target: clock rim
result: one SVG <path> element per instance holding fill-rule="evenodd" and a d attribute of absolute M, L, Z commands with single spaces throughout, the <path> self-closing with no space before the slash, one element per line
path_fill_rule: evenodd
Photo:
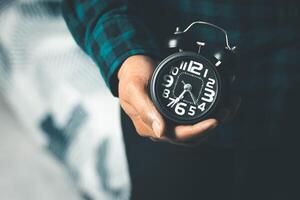
<path fill-rule="evenodd" d="M 151 98 L 156 107 L 160 113 L 161 114 L 169 120 L 177 124 L 194 124 L 203 120 L 209 118 L 219 105 L 219 101 L 222 95 L 222 86 L 221 82 L 223 82 L 220 73 L 217 68 L 213 65 L 211 61 L 206 58 L 202 55 L 194 52 L 184 51 L 186 52 L 177 52 L 170 55 L 160 62 L 154 71 L 150 82 L 150 92 Z M 217 96 L 213 104 L 210 108 L 202 117 L 198 117 L 194 119 L 190 120 L 180 120 L 166 114 L 165 113 L 164 109 L 160 104 L 158 99 L 155 93 L 156 79 L 158 75 L 158 74 L 164 65 L 171 61 L 171 60 L 179 58 L 180 57 L 199 57 L 202 59 L 206 60 L 212 67 L 218 79 L 217 86 L 218 84 L 218 89 Z"/>

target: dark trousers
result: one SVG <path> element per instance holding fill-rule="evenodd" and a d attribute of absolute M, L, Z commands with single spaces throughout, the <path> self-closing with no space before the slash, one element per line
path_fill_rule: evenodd
<path fill-rule="evenodd" d="M 122 110 L 121 118 L 132 185 L 132 199 L 143 200 L 187 200 L 192 199 L 215 200 L 229 200 L 233 199 L 250 200 L 256 200 L 260 199 L 267 200 L 277 200 L 298 199 L 296 196 L 299 185 L 297 161 L 299 156 L 293 157 L 293 152 L 277 148 L 279 149 L 263 149 L 249 150 L 233 148 L 229 149 L 204 146 L 203 145 L 196 148 L 190 148 L 159 142 L 154 142 L 146 138 L 142 138 L 137 134 L 131 121 Z"/>

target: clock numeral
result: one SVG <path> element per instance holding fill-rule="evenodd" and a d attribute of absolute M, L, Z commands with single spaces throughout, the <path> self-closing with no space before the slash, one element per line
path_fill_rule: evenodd
<path fill-rule="evenodd" d="M 201 103 L 198 107 L 198 110 L 199 108 L 202 112 L 206 110 L 205 109 L 206 103 L 205 102 Z"/>
<path fill-rule="evenodd" d="M 203 77 L 206 78 L 208 73 L 208 69 L 205 69 L 205 71 Z"/>
<path fill-rule="evenodd" d="M 207 88 L 205 88 L 204 91 L 205 91 L 204 94 L 205 97 L 202 97 L 201 100 L 211 103 L 210 102 L 214 101 L 213 100 L 215 95 L 215 91 L 211 89 Z"/>
<path fill-rule="evenodd" d="M 171 71 L 172 75 L 176 76 L 178 73 L 179 72 L 179 68 L 177 67 L 173 67 Z"/>
<path fill-rule="evenodd" d="M 185 114 L 185 112 L 186 112 L 184 107 L 188 106 L 187 105 L 187 104 L 183 102 L 180 102 L 176 104 L 175 108 L 175 112 L 176 114 L 181 116 Z"/>
<path fill-rule="evenodd" d="M 195 111 L 196 107 L 194 106 L 190 106 L 189 110 L 188 115 L 193 116 L 195 115 Z"/>
<path fill-rule="evenodd" d="M 201 72 L 200 74 L 200 71 L 203 70 L 203 64 L 200 63 L 195 61 L 190 61 L 189 63 L 185 61 L 182 61 L 179 68 L 184 71 L 187 70 L 187 71 L 196 75 L 200 76 Z"/>
<path fill-rule="evenodd" d="M 171 100 L 167 105 L 167 107 L 172 107 L 173 103 L 174 105 L 175 99 L 170 97 L 169 100 Z"/>
<path fill-rule="evenodd" d="M 209 78 L 207 83 L 206 84 L 206 88 L 204 89 L 205 93 L 204 91 L 204 97 L 203 97 L 200 99 L 206 102 L 210 102 L 208 103 L 212 102 L 216 93 L 215 92 L 213 89 L 215 84 L 215 80 L 211 78 Z"/>
<path fill-rule="evenodd" d="M 200 76 L 200 72 L 203 68 L 203 65 L 202 64 L 195 61 L 190 61 L 188 69 L 188 71 L 192 73 Z"/>
<path fill-rule="evenodd" d="M 187 104 L 183 102 L 178 102 L 175 107 L 175 112 L 176 114 L 181 116 L 185 114 L 186 110 L 185 112 L 185 106 L 186 108 Z M 172 108 L 176 102 L 176 99 L 170 97 L 169 99 L 170 101 L 167 105 L 167 107 L 171 107 Z M 193 114 L 194 116 L 195 112 L 193 109 L 192 107 L 192 109 L 190 108 L 191 115 L 192 114 Z M 192 113 L 193 112 L 194 112 L 194 114 Z"/>
<path fill-rule="evenodd" d="M 179 68 L 180 68 L 180 69 L 185 71 L 187 66 L 188 62 L 182 61 Z"/>
<path fill-rule="evenodd" d="M 170 90 L 166 89 L 164 89 L 163 92 L 162 96 L 165 98 L 169 98 Z"/>
<path fill-rule="evenodd" d="M 209 88 L 213 89 L 213 87 L 215 84 L 215 80 L 211 78 L 209 78 L 207 84 L 205 85 Z"/>
<path fill-rule="evenodd" d="M 174 80 L 173 76 L 169 75 L 164 75 L 163 80 L 164 78 L 165 83 L 161 84 L 166 87 L 171 87 L 174 81 Z"/>

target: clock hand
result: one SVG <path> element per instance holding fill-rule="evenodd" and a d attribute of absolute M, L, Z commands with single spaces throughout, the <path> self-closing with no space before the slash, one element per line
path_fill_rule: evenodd
<path fill-rule="evenodd" d="M 196 105 L 196 103 L 197 103 L 195 98 L 193 94 L 189 89 L 188 91 L 191 97 L 194 104 Z"/>
<path fill-rule="evenodd" d="M 177 97 L 171 105 L 171 108 L 175 107 L 173 106 L 175 105 L 182 99 L 184 98 L 184 94 L 187 92 L 191 92 L 190 91 L 192 87 L 191 84 L 185 84 L 185 83 L 183 80 L 181 81 L 184 85 L 184 89 L 182 93 Z"/>
<path fill-rule="evenodd" d="M 195 98 L 191 91 L 192 89 L 192 85 L 188 83 L 186 84 L 183 80 L 181 81 L 184 85 L 184 89 L 188 91 L 191 97 L 194 104 L 196 105 L 196 103 L 197 103 Z"/>
<path fill-rule="evenodd" d="M 173 107 L 173 106 L 177 104 L 180 100 L 184 98 L 184 95 L 188 90 L 185 89 L 174 101 L 171 106 L 172 109 Z"/>

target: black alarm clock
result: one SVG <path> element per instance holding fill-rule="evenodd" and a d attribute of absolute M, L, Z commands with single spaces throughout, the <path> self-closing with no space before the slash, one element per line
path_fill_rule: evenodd
<path fill-rule="evenodd" d="M 189 25 L 185 30 L 181 31 L 177 27 L 175 32 L 167 42 L 167 47 L 171 50 L 177 50 L 164 59 L 156 68 L 152 76 L 150 84 L 150 91 L 151 97 L 155 105 L 161 114 L 172 123 L 179 124 L 193 124 L 214 116 L 219 109 L 227 102 L 230 91 L 230 87 L 235 77 L 234 71 L 235 67 L 235 47 L 230 47 L 227 33 L 223 28 L 207 22 L 197 21 Z M 187 34 L 191 27 L 197 24 L 207 25 L 216 29 L 224 33 L 225 39 L 225 45 L 219 46 L 214 46 L 199 40 L 193 40 Z M 196 51 L 191 51 L 191 49 L 196 49 Z"/>

